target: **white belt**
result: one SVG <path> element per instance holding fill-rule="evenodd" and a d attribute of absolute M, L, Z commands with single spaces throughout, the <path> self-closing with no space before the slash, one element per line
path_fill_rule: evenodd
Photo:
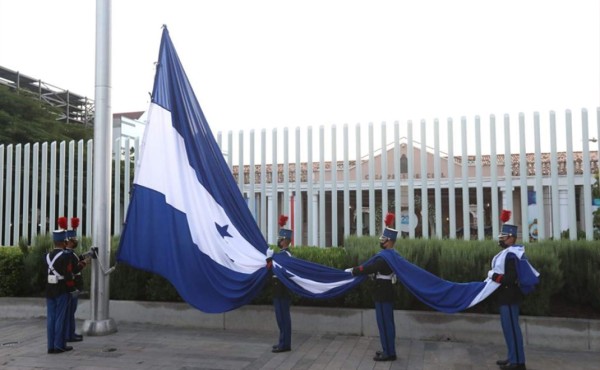
<path fill-rule="evenodd" d="M 388 275 L 384 275 L 379 273 L 376 274 L 376 279 L 388 280 L 392 280 L 393 274 Z"/>
<path fill-rule="evenodd" d="M 49 254 L 46 255 L 46 259 L 48 266 L 48 275 L 52 275 L 56 276 L 58 280 L 63 280 L 64 278 L 61 274 L 56 271 L 53 266 L 56 261 L 56 260 L 65 252 L 61 251 L 60 252 L 56 254 L 52 260 L 53 261 L 50 261 Z"/>

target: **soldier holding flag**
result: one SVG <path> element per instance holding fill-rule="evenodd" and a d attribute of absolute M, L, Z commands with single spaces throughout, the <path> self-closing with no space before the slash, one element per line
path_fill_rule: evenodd
<path fill-rule="evenodd" d="M 394 293 L 393 285 L 396 281 L 396 277 L 393 271 L 384 258 L 380 257 L 376 257 L 373 262 L 366 265 L 362 265 L 345 270 L 355 276 L 360 275 L 373 275 L 375 282 L 375 288 L 373 294 L 373 299 L 375 303 L 376 315 L 382 350 L 375 353 L 374 361 L 392 361 L 396 360 L 396 356 L 395 339 L 396 335 L 393 309 Z M 383 250 L 389 250 L 393 249 L 398 235 L 398 231 L 389 227 L 393 224 L 395 217 L 394 213 L 388 213 L 384 221 L 386 226 L 380 238 L 380 248 Z"/>
<path fill-rule="evenodd" d="M 290 311 L 291 299 L 291 295 L 289 291 L 274 273 L 272 281 L 273 283 L 273 303 L 275 311 L 276 319 L 279 330 L 279 340 L 277 344 L 273 345 L 272 352 L 277 353 L 291 351 L 291 316 Z M 288 217 L 284 215 L 280 215 L 278 223 L 280 227 L 277 245 L 280 249 L 280 253 L 284 253 L 291 257 L 290 248 L 292 237 L 292 229 L 283 228 L 287 222 Z M 267 267 L 271 269 L 272 263 L 272 256 L 273 252 L 270 248 L 267 252 Z"/>
<path fill-rule="evenodd" d="M 47 309 L 47 350 L 48 354 L 57 354 L 72 350 L 74 348 L 66 345 L 65 336 L 65 322 L 67 314 L 67 308 L 69 301 L 69 296 L 67 285 L 73 281 L 72 266 L 70 259 L 65 252 L 65 248 L 67 244 L 67 219 L 64 217 L 59 217 L 58 222 L 59 228 L 53 232 L 54 249 L 46 255 L 47 271 L 46 297 Z"/>
<path fill-rule="evenodd" d="M 76 230 L 80 222 L 79 218 L 73 217 L 75 218 L 71 218 L 71 229 L 67 231 L 67 241 L 65 253 L 68 257 L 73 268 L 74 279 L 73 282 L 68 284 L 67 286 L 69 294 L 69 301 L 67 305 L 67 312 L 65 324 L 65 334 L 67 342 L 78 342 L 83 340 L 83 336 L 76 333 L 76 326 L 75 315 L 78 305 L 78 297 L 80 292 L 83 288 L 83 279 L 81 271 L 85 268 L 90 261 L 90 256 L 82 257 L 78 256 L 74 251 L 76 248 L 78 243 Z"/>
<path fill-rule="evenodd" d="M 500 285 L 494 293 L 500 312 L 501 324 L 507 347 L 507 357 L 496 362 L 502 370 L 526 370 L 523 338 L 519 323 L 520 307 L 524 297 L 524 293 L 530 292 L 537 283 L 539 274 L 529 263 L 525 255 L 524 246 L 516 244 L 518 229 L 516 225 L 507 224 L 511 216 L 511 212 L 504 209 L 501 213 L 500 218 L 503 223 L 501 232 L 499 236 L 498 245 L 503 249 L 492 260 L 492 268 L 488 273 L 489 278 Z"/>

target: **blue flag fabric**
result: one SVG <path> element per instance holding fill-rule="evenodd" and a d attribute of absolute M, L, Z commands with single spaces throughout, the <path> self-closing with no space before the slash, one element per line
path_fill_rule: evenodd
<path fill-rule="evenodd" d="M 265 253 L 268 246 L 252 216 L 214 138 L 181 64 L 165 26 L 163 31 L 147 126 L 141 148 L 133 192 L 120 242 L 117 259 L 134 267 L 159 274 L 170 281 L 184 300 L 202 311 L 212 313 L 229 311 L 249 302 L 262 290 L 268 272 L 265 268 Z"/>
<path fill-rule="evenodd" d="M 523 294 L 529 294 L 535 290 L 535 288 L 539 283 L 539 274 L 530 264 L 524 253 L 523 256 L 517 260 L 517 273 L 519 281 L 519 287 Z"/>
<path fill-rule="evenodd" d="M 409 262 L 405 259 L 395 250 L 382 250 L 377 256 L 383 257 L 397 276 L 398 280 L 414 295 L 421 301 L 435 310 L 447 313 L 454 313 L 462 311 L 477 304 L 486 298 L 500 286 L 489 279 L 482 282 L 478 282 L 456 283 L 445 280 Z"/>
<path fill-rule="evenodd" d="M 454 283 L 443 279 L 407 261 L 396 250 L 383 250 L 362 264 L 366 266 L 372 263 L 378 258 L 383 258 L 392 269 L 401 283 L 416 297 L 421 301 L 437 311 L 448 313 L 456 313 L 474 306 L 489 296 L 500 285 L 489 279 L 480 282 Z M 308 261 L 291 257 L 284 253 L 278 253 L 273 256 L 273 271 L 283 284 L 296 294 L 309 298 L 332 298 L 345 293 L 363 281 L 367 277 L 363 276 L 353 277 L 351 273 L 313 263 Z"/>
<path fill-rule="evenodd" d="M 512 259 L 516 260 L 517 274 L 520 288 L 523 294 L 527 294 L 531 293 L 539 282 L 540 273 L 531 265 L 525 253 L 525 249 L 523 245 L 512 245 L 502 250 L 492 259 L 491 268 L 488 274 L 489 277 L 494 273 L 501 274 L 505 274 L 505 261 Z"/>

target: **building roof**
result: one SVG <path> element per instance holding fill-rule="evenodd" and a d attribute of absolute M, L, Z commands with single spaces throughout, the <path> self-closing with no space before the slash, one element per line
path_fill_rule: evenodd
<path fill-rule="evenodd" d="M 124 117 L 130 119 L 134 120 L 138 120 L 142 117 L 145 112 L 143 111 L 138 111 L 136 112 L 129 112 L 113 113 L 113 119 Z"/>

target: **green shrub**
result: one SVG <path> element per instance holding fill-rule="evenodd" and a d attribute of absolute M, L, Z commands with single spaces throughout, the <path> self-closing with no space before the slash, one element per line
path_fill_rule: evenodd
<path fill-rule="evenodd" d="M 525 298 L 522 310 L 525 315 L 546 315 L 551 312 L 551 301 L 557 300 L 573 305 L 582 305 L 600 309 L 600 249 L 600 245 L 583 240 L 573 241 L 562 239 L 555 241 L 542 241 L 526 245 L 526 253 L 533 266 L 541 273 L 540 282 L 535 291 Z M 486 278 L 493 256 L 501 250 L 494 241 L 399 239 L 396 244 L 397 251 L 410 262 L 444 279 L 455 282 L 482 281 Z M 0 296 L 40 296 L 44 293 L 47 270 L 45 254 L 53 248 L 51 235 L 37 236 L 31 247 L 21 240 L 18 247 L 0 247 Z M 181 301 L 179 294 L 167 280 L 155 274 L 133 268 L 125 264 L 119 264 L 110 277 L 110 298 L 121 300 Z M 358 237 L 354 236 L 345 239 L 343 248 L 294 247 L 292 252 L 295 257 L 336 268 L 343 269 L 361 264 L 380 251 L 378 238 L 369 236 Z M 318 306 L 336 306 L 360 308 L 372 308 L 373 304 L 371 297 L 373 282 L 368 279 L 343 296 L 328 300 L 307 299 L 295 296 L 293 300 L 294 304 Z M 410 310 L 432 310 L 423 304 L 401 284 L 396 284 L 395 308 Z M 253 300 L 252 304 L 271 304 L 271 291 L 267 283 L 260 294 Z M 488 299 L 466 312 L 497 312 L 492 299 Z M 117 236 L 111 240 L 111 262 L 106 268 L 113 267 L 119 240 Z M 89 250 L 92 243 L 89 238 L 82 238 L 76 252 L 80 254 Z M 83 270 L 85 289 L 89 291 L 92 267 Z"/>
<path fill-rule="evenodd" d="M 176 290 L 171 283 L 164 278 L 156 274 L 152 274 L 152 276 L 146 282 L 144 286 L 145 294 L 145 300 L 150 301 L 162 301 L 179 302 L 183 301 Z"/>
<path fill-rule="evenodd" d="M 583 241 L 568 241 L 562 240 L 555 246 L 560 262 L 560 267 L 564 275 L 564 285 L 561 293 L 570 301 L 580 304 L 592 304 L 596 308 L 600 308 L 600 298 L 597 296 L 600 291 L 600 244 Z"/>
<path fill-rule="evenodd" d="M 345 269 L 351 265 L 345 249 L 336 247 L 327 248 L 309 247 L 292 247 L 292 253 L 294 257 L 309 261 L 323 265 L 341 269 Z"/>
<path fill-rule="evenodd" d="M 539 316 L 548 314 L 550 310 L 550 303 L 551 299 L 555 294 L 559 293 L 564 283 L 563 273 L 560 268 L 560 262 L 556 252 L 556 249 L 552 247 L 552 242 L 545 241 L 543 242 L 529 244 L 526 248 L 526 254 L 530 262 L 540 274 L 540 282 L 532 293 L 526 297 L 522 306 L 522 310 L 524 314 Z"/>
<path fill-rule="evenodd" d="M 487 277 L 487 273 L 491 266 L 491 261 L 494 255 L 499 252 L 499 248 L 496 244 L 489 241 L 464 243 L 466 242 L 454 240 L 448 242 L 441 250 L 440 260 L 444 262 L 440 264 L 439 276 L 447 280 L 458 282 L 484 281 Z"/>
<path fill-rule="evenodd" d="M 367 236 L 357 237 L 359 236 L 350 236 L 345 239 L 344 244 L 344 248 L 349 258 L 350 266 L 356 266 L 372 257 L 376 253 L 380 250 L 379 245 L 379 241 L 377 237 Z"/>
<path fill-rule="evenodd" d="M 26 293 L 35 296 L 43 295 L 45 291 L 48 265 L 45 259 L 47 253 L 53 249 L 54 245 L 51 235 L 48 234 L 44 235 L 37 235 L 34 240 L 34 244 L 26 249 L 21 249 L 24 255 L 24 266 L 27 278 L 26 281 Z"/>
<path fill-rule="evenodd" d="M 25 279 L 25 272 L 23 260 L 23 256 L 19 248 L 13 247 L 1 247 L 0 252 L 0 296 L 18 296 L 22 295 L 26 288 L 24 283 Z"/>

